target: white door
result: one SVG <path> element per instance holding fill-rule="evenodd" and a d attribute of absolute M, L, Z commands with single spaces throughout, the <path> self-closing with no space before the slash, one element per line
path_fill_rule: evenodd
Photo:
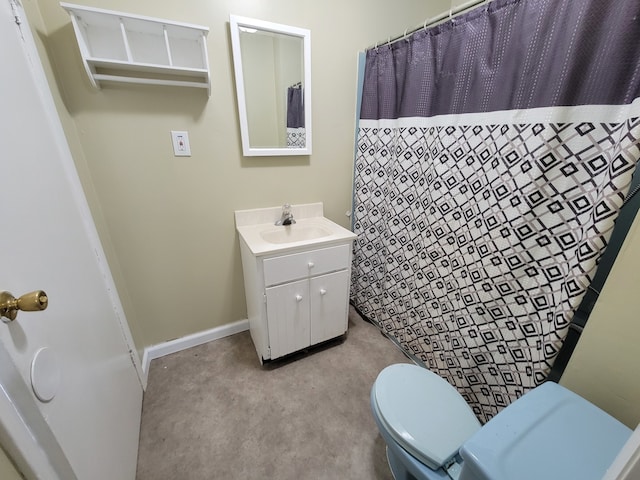
<path fill-rule="evenodd" d="M 2 431 L 17 418 L 23 420 L 61 477 L 85 480 L 108 480 L 133 479 L 135 475 L 142 389 L 126 339 L 129 335 L 113 285 L 64 137 L 24 16 L 20 29 L 16 24 L 9 0 L 0 0 L 0 213 L 0 291 L 8 291 L 17 296 L 33 290 L 45 290 L 49 300 L 48 308 L 40 312 L 19 312 L 15 322 L 0 325 L 0 379 L 3 383 L 1 405 L 14 403 L 19 414 L 11 418 L 0 408 Z M 15 458 L 11 441 L 20 442 L 16 435 L 3 436 L 0 431 L 0 440 Z M 43 349 L 42 362 L 32 371 L 34 357 Z M 20 382 L 12 381 L 11 369 L 18 369 Z M 35 382 L 38 395 L 32 389 L 32 378 Z"/>

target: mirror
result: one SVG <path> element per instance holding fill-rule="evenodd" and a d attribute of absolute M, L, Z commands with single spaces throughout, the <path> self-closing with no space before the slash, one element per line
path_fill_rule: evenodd
<path fill-rule="evenodd" d="M 244 156 L 307 155 L 311 155 L 311 83 L 310 30 L 231 15 L 230 22 L 233 55 L 243 152 Z"/>

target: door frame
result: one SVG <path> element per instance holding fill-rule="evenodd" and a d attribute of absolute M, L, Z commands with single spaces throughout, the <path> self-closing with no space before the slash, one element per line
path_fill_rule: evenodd
<path fill-rule="evenodd" d="M 29 387 L 22 378 L 15 364 L 0 341 L 0 444 L 18 469 L 25 478 L 69 479 L 74 480 L 76 477 L 61 447 L 40 411 Z M 19 0 L 0 0 L 6 2 L 1 15 L 6 16 L 7 3 L 12 22 L 22 40 L 23 53 L 33 76 L 44 111 L 56 144 L 56 154 L 60 156 L 65 174 L 89 242 L 93 251 L 113 308 L 115 319 L 118 324 L 142 389 L 147 387 L 141 364 L 112 275 L 89 208 L 54 101 L 25 12 Z M 10 22 L 6 17 L 2 21 Z"/>

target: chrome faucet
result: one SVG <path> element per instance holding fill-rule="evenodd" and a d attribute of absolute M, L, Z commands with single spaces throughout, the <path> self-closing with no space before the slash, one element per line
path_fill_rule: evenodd
<path fill-rule="evenodd" d="M 280 226 L 280 225 L 285 226 L 297 223 L 296 222 L 291 212 L 291 208 L 290 204 L 284 204 L 282 208 L 282 214 L 280 219 L 275 222 L 275 225 Z"/>

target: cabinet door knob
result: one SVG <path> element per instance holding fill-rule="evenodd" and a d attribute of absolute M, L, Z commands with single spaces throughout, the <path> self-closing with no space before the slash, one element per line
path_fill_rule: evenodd
<path fill-rule="evenodd" d="M 302 301 L 303 297 L 301 295 L 297 294 L 295 297 L 296 301 L 298 302 Z"/>
<path fill-rule="evenodd" d="M 327 292 L 327 290 L 323 288 L 320 289 L 320 294 L 324 296 Z"/>
<path fill-rule="evenodd" d="M 308 268 L 310 269 L 314 267 L 315 266 L 314 262 L 308 262 Z"/>

